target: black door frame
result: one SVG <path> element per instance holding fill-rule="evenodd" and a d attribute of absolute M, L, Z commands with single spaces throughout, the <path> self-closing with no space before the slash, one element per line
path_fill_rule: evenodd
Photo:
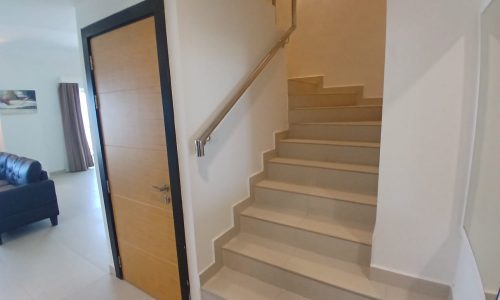
<path fill-rule="evenodd" d="M 96 157 L 100 172 L 101 185 L 112 253 L 117 278 L 124 279 L 122 270 L 111 199 L 109 188 L 105 154 L 102 142 L 102 129 L 98 102 L 95 91 L 95 83 L 90 42 L 92 38 L 149 17 L 153 16 L 155 21 L 158 59 L 166 138 L 174 222 L 181 294 L 183 299 L 189 299 L 189 277 L 187 260 L 184 223 L 177 146 L 175 128 L 173 104 L 167 40 L 164 4 L 163 0 L 145 0 L 145 1 L 117 13 L 90 25 L 81 30 L 85 69 L 87 81 L 88 95 L 94 98 L 94 103 L 89 101 L 89 110 L 91 117 L 91 121 L 94 125 L 92 133 L 97 146 Z"/>

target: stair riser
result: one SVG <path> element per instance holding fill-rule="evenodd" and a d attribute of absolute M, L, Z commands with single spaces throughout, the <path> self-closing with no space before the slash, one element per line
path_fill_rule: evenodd
<path fill-rule="evenodd" d="M 350 202 L 335 200 L 289 192 L 280 191 L 256 187 L 254 196 L 256 204 L 268 205 L 274 207 L 285 208 L 302 212 L 306 212 L 311 215 L 333 218 L 340 221 L 348 221 L 363 225 L 365 227 L 370 228 L 374 227 L 376 215 L 376 206 L 364 205 Z"/>
<path fill-rule="evenodd" d="M 241 224 L 241 231 L 270 239 L 274 241 L 281 242 L 323 255 L 367 266 L 370 264 L 371 248 L 372 247 L 358 243 L 315 233 L 265 221 L 250 217 L 241 216 L 240 220 Z"/>
<path fill-rule="evenodd" d="M 322 76 L 316 75 L 318 76 L 299 77 L 291 78 L 290 77 L 288 81 L 291 82 L 301 82 L 315 84 L 321 86 L 323 85 L 323 76 Z"/>
<path fill-rule="evenodd" d="M 383 105 L 383 99 L 381 98 L 360 98 L 362 99 L 358 99 L 357 104 L 360 105 Z"/>
<path fill-rule="evenodd" d="M 202 298 L 200 299 L 207 300 L 228 300 L 230 299 L 225 299 L 221 297 L 215 295 L 210 292 L 203 289 L 202 290 Z"/>
<path fill-rule="evenodd" d="M 290 95 L 293 94 L 305 94 L 314 93 L 319 89 L 318 85 L 311 83 L 296 81 L 289 81 L 288 84 L 288 91 Z"/>
<path fill-rule="evenodd" d="M 355 172 L 301 166 L 273 163 L 268 163 L 267 175 L 272 180 L 295 183 L 298 184 L 315 186 L 359 193 L 364 193 L 376 196 L 378 184 L 378 174 L 359 173 Z"/>
<path fill-rule="evenodd" d="M 319 109 L 309 109 L 291 110 L 289 113 L 289 121 L 292 123 L 315 122 L 335 122 L 358 121 L 380 121 L 382 117 L 382 108 L 378 106 L 371 106 L 365 107 L 359 106 L 357 107 L 329 108 Z"/>
<path fill-rule="evenodd" d="M 316 139 L 350 141 L 380 142 L 381 132 L 381 126 L 370 126 L 348 125 L 329 125 L 313 124 L 309 125 L 305 124 L 294 124 L 290 126 L 289 134 L 289 138 L 306 139 Z"/>
<path fill-rule="evenodd" d="M 315 300 L 333 299 L 352 300 L 368 300 L 373 298 L 364 297 L 318 281 L 305 277 L 296 274 L 251 258 L 236 253 L 231 251 L 223 250 L 223 257 L 224 265 L 232 269 L 256 278 L 263 281 L 295 293 L 307 298 Z"/>
<path fill-rule="evenodd" d="M 281 142 L 279 145 L 279 156 L 284 157 L 322 161 L 360 164 L 373 165 L 379 165 L 379 148 L 363 147 L 339 146 L 327 145 L 305 144 Z"/>
<path fill-rule="evenodd" d="M 358 98 L 358 94 L 326 94 L 324 95 L 318 94 L 314 95 L 301 95 L 289 96 L 290 106 L 291 108 L 304 107 L 320 107 L 343 106 L 356 105 Z"/>
<path fill-rule="evenodd" d="M 353 86 L 331 87 L 326 88 L 320 83 L 309 83 L 309 85 L 301 84 L 302 82 L 296 85 L 297 84 L 293 83 L 297 81 L 289 81 L 289 88 L 291 85 L 292 90 L 289 89 L 289 95 L 293 95 L 316 94 L 354 94 L 358 95 L 358 99 L 363 99 L 363 86 Z M 299 88 L 306 87 L 302 90 Z"/>

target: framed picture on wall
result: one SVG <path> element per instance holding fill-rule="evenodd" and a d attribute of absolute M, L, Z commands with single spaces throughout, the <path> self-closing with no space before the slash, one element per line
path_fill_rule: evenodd
<path fill-rule="evenodd" d="M 36 96 L 36 92 L 33 90 L 0 90 L 0 112 L 21 112 L 36 111 L 37 107 Z"/>

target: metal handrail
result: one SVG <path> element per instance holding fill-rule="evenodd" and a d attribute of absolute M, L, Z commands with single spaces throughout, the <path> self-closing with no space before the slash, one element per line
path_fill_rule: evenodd
<path fill-rule="evenodd" d="M 294 30 L 296 29 L 297 21 L 297 0 L 292 0 L 291 4 L 292 6 L 292 25 L 277 42 L 274 47 L 270 50 L 257 66 L 242 84 L 231 98 L 231 99 L 221 110 L 201 135 L 195 141 L 196 153 L 198 157 L 203 157 L 205 154 L 205 145 L 209 142 L 214 131 L 234 106 L 255 80 L 268 64 L 272 60 L 279 50 L 285 46 Z"/>

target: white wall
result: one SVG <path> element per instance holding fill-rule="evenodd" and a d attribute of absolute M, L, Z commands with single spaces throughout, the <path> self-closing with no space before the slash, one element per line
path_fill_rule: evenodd
<path fill-rule="evenodd" d="M 479 271 L 470 245 L 464 231 L 462 231 L 462 236 L 459 248 L 460 249 L 457 266 L 456 273 L 453 284 L 452 289 L 453 300 L 485 300 L 485 295 L 483 289 Z"/>
<path fill-rule="evenodd" d="M 379 190 L 377 220 L 374 236 L 372 266 L 448 284 L 453 283 L 461 243 L 462 217 L 472 149 L 472 141 L 475 107 L 477 98 L 479 10 L 479 0 L 450 0 L 434 1 L 388 0 L 386 59 Z"/>
<path fill-rule="evenodd" d="M 180 150 L 183 161 L 186 165 L 191 188 L 195 219 L 199 266 L 201 270 L 206 267 L 214 260 L 211 249 L 212 239 L 232 225 L 231 205 L 248 197 L 248 178 L 254 173 L 262 169 L 261 160 L 263 151 L 273 148 L 273 132 L 287 128 L 287 97 L 285 60 L 283 54 L 277 58 L 258 80 L 216 132 L 206 150 L 206 157 L 199 159 L 194 156 L 193 147 L 193 140 L 207 124 L 208 120 L 227 99 L 230 92 L 258 62 L 275 40 L 277 36 L 274 30 L 274 20 L 272 7 L 265 1 L 232 0 L 204 2 L 184 0 L 178 3 L 179 37 L 179 48 L 172 53 L 172 59 L 180 63 L 173 71 L 173 75 L 181 80 L 177 81 L 174 90 L 179 138 L 182 142 Z"/>
<path fill-rule="evenodd" d="M 326 86 L 365 85 L 365 97 L 383 97 L 386 19 L 386 0 L 298 0 L 298 27 L 291 39 L 288 49 L 288 74 L 290 78 L 317 75 L 325 75 L 324 82 Z M 286 0 L 283 5 L 289 5 L 290 0 Z"/>
<path fill-rule="evenodd" d="M 21 0 L 19 1 L 1 1 L 0 6 L 0 89 L 23 89 L 36 90 L 38 109 L 36 113 L 9 115 L 4 114 L 0 116 L 4 140 L 5 151 L 40 160 L 47 171 L 60 171 L 66 168 L 67 162 L 57 88 L 61 76 L 80 76 L 80 68 L 79 63 L 74 9 L 70 4 L 50 2 L 43 2 L 32 0 Z"/>
<path fill-rule="evenodd" d="M 500 0 L 493 0 L 488 8 L 484 13 L 482 19 L 482 42 L 480 94 L 475 145 L 475 154 L 469 199 L 467 210 L 465 225 L 471 245 L 477 260 L 484 284 L 485 290 L 495 295 L 500 287 L 500 243 L 500 236 L 496 229 L 500 228 L 500 218 L 498 213 L 500 209 L 500 161 L 499 157 L 500 149 L 500 139 L 498 133 L 500 126 L 500 87 L 498 83 L 500 79 Z"/>
<path fill-rule="evenodd" d="M 165 0 L 166 16 L 174 99 L 175 117 L 180 165 L 192 298 L 199 299 L 200 295 L 198 273 L 213 263 L 213 240 L 232 226 L 232 206 L 249 196 L 248 177 L 262 169 L 262 152 L 274 147 L 274 132 L 286 129 L 288 125 L 287 118 L 286 58 L 282 53 L 277 57 L 245 95 L 214 135 L 206 150 L 206 157 L 199 159 L 194 155 L 194 140 L 209 120 L 228 98 L 230 93 L 267 51 L 277 37 L 273 6 L 266 0 L 218 0 L 210 1 L 188 0 Z M 98 0 L 90 0 L 77 5 L 77 16 L 79 28 L 112 13 L 116 12 L 138 1 L 106 1 L 104 9 Z"/>

